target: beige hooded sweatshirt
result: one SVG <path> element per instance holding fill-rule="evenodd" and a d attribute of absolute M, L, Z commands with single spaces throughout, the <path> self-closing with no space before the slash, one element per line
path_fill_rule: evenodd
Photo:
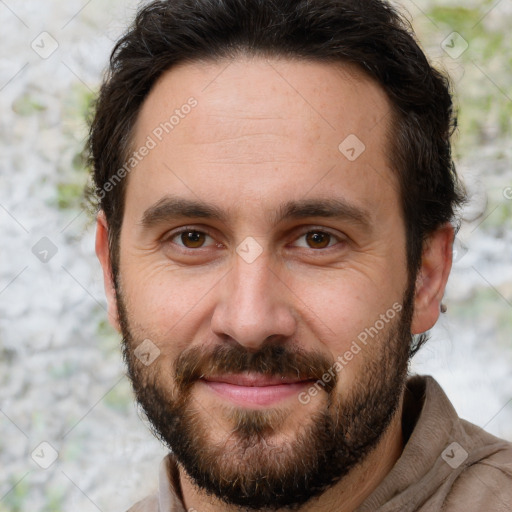
<path fill-rule="evenodd" d="M 437 382 L 430 376 L 415 376 L 408 380 L 406 398 L 404 402 L 403 430 L 406 443 L 402 454 L 390 472 L 373 492 L 354 512 L 512 512 L 512 444 L 488 433 L 476 426 L 459 418 L 447 397 Z M 187 512 L 182 501 L 177 465 L 171 453 L 161 463 L 158 492 L 133 506 L 128 512 Z"/>

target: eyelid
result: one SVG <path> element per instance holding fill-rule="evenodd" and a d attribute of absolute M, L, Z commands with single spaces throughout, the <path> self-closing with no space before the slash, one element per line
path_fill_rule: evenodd
<path fill-rule="evenodd" d="M 349 238 L 345 235 L 341 233 L 336 233 L 332 230 L 323 226 L 305 226 L 297 229 L 297 234 L 293 233 L 293 242 L 295 242 L 300 238 L 310 233 L 323 233 L 328 235 L 334 238 L 339 242 L 348 242 Z M 334 244 L 323 249 L 316 249 L 308 248 L 317 252 L 321 250 L 325 250 L 333 247 L 338 244 Z"/>
<path fill-rule="evenodd" d="M 219 244 L 211 233 L 208 229 L 204 227 L 192 226 L 182 226 L 180 227 L 165 233 L 160 239 L 161 243 L 172 243 L 185 250 L 190 251 L 197 251 L 204 248 Z M 188 232 L 195 232 L 203 234 L 211 238 L 215 243 L 206 246 L 202 246 L 194 249 L 172 242 L 173 239 L 182 234 Z"/>
<path fill-rule="evenodd" d="M 160 239 L 161 243 L 172 243 L 181 249 L 187 251 L 194 251 L 194 252 L 214 246 L 219 246 L 221 244 L 206 226 L 196 226 L 182 226 L 165 233 Z M 320 233 L 324 233 L 336 239 L 338 243 L 343 242 L 348 242 L 349 240 L 348 236 L 342 233 L 334 232 L 329 228 L 322 226 L 309 225 L 307 226 L 299 226 L 292 231 L 293 240 L 288 244 L 288 246 L 293 244 L 300 238 L 310 233 L 318 232 Z M 198 232 L 210 237 L 215 242 L 208 245 L 195 248 L 188 248 L 185 246 L 171 241 L 176 237 L 186 232 Z M 334 247 L 339 244 L 333 244 L 321 249 L 316 249 L 304 247 L 298 247 L 301 249 L 311 250 L 316 252 L 325 251 Z"/>

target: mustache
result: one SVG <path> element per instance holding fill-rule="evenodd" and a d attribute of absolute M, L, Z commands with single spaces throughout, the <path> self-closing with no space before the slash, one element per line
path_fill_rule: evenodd
<path fill-rule="evenodd" d="M 180 391 L 185 391 L 191 387 L 194 382 L 204 377 L 221 376 L 227 374 L 254 373 L 269 376 L 276 376 L 304 380 L 321 380 L 323 375 L 332 368 L 334 361 L 320 353 L 298 349 L 291 349 L 283 345 L 269 344 L 264 346 L 256 352 L 250 352 L 240 345 L 226 345 L 215 346 L 212 350 L 204 347 L 191 347 L 180 354 L 175 363 L 175 382 Z M 331 379 L 323 384 L 325 391 L 330 392 L 336 387 L 337 373 L 331 372 Z"/>

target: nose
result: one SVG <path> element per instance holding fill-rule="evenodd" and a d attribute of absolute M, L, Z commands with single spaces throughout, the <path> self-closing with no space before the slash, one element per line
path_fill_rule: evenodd
<path fill-rule="evenodd" d="M 285 284 L 280 280 L 275 271 L 270 268 L 268 259 L 263 254 L 255 261 L 249 263 L 236 256 L 234 265 L 220 289 L 220 294 L 214 310 L 211 322 L 212 331 L 221 339 L 232 339 L 250 351 L 257 351 L 270 338 L 288 338 L 294 335 L 297 325 L 291 300 L 292 294 Z"/>

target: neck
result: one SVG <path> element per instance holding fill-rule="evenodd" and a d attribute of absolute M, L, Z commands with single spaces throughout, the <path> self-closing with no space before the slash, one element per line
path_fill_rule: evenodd
<path fill-rule="evenodd" d="M 318 497 L 313 499 L 300 508 L 300 512 L 353 512 L 378 486 L 390 471 L 402 453 L 403 447 L 402 425 L 401 424 L 403 404 L 403 399 L 389 427 L 378 444 L 365 459 L 341 480 Z M 180 482 L 185 510 L 207 512 L 241 512 L 239 507 L 227 505 L 222 501 L 207 495 L 192 482 L 181 466 L 179 468 Z M 285 512 L 284 508 L 277 512 Z"/>

